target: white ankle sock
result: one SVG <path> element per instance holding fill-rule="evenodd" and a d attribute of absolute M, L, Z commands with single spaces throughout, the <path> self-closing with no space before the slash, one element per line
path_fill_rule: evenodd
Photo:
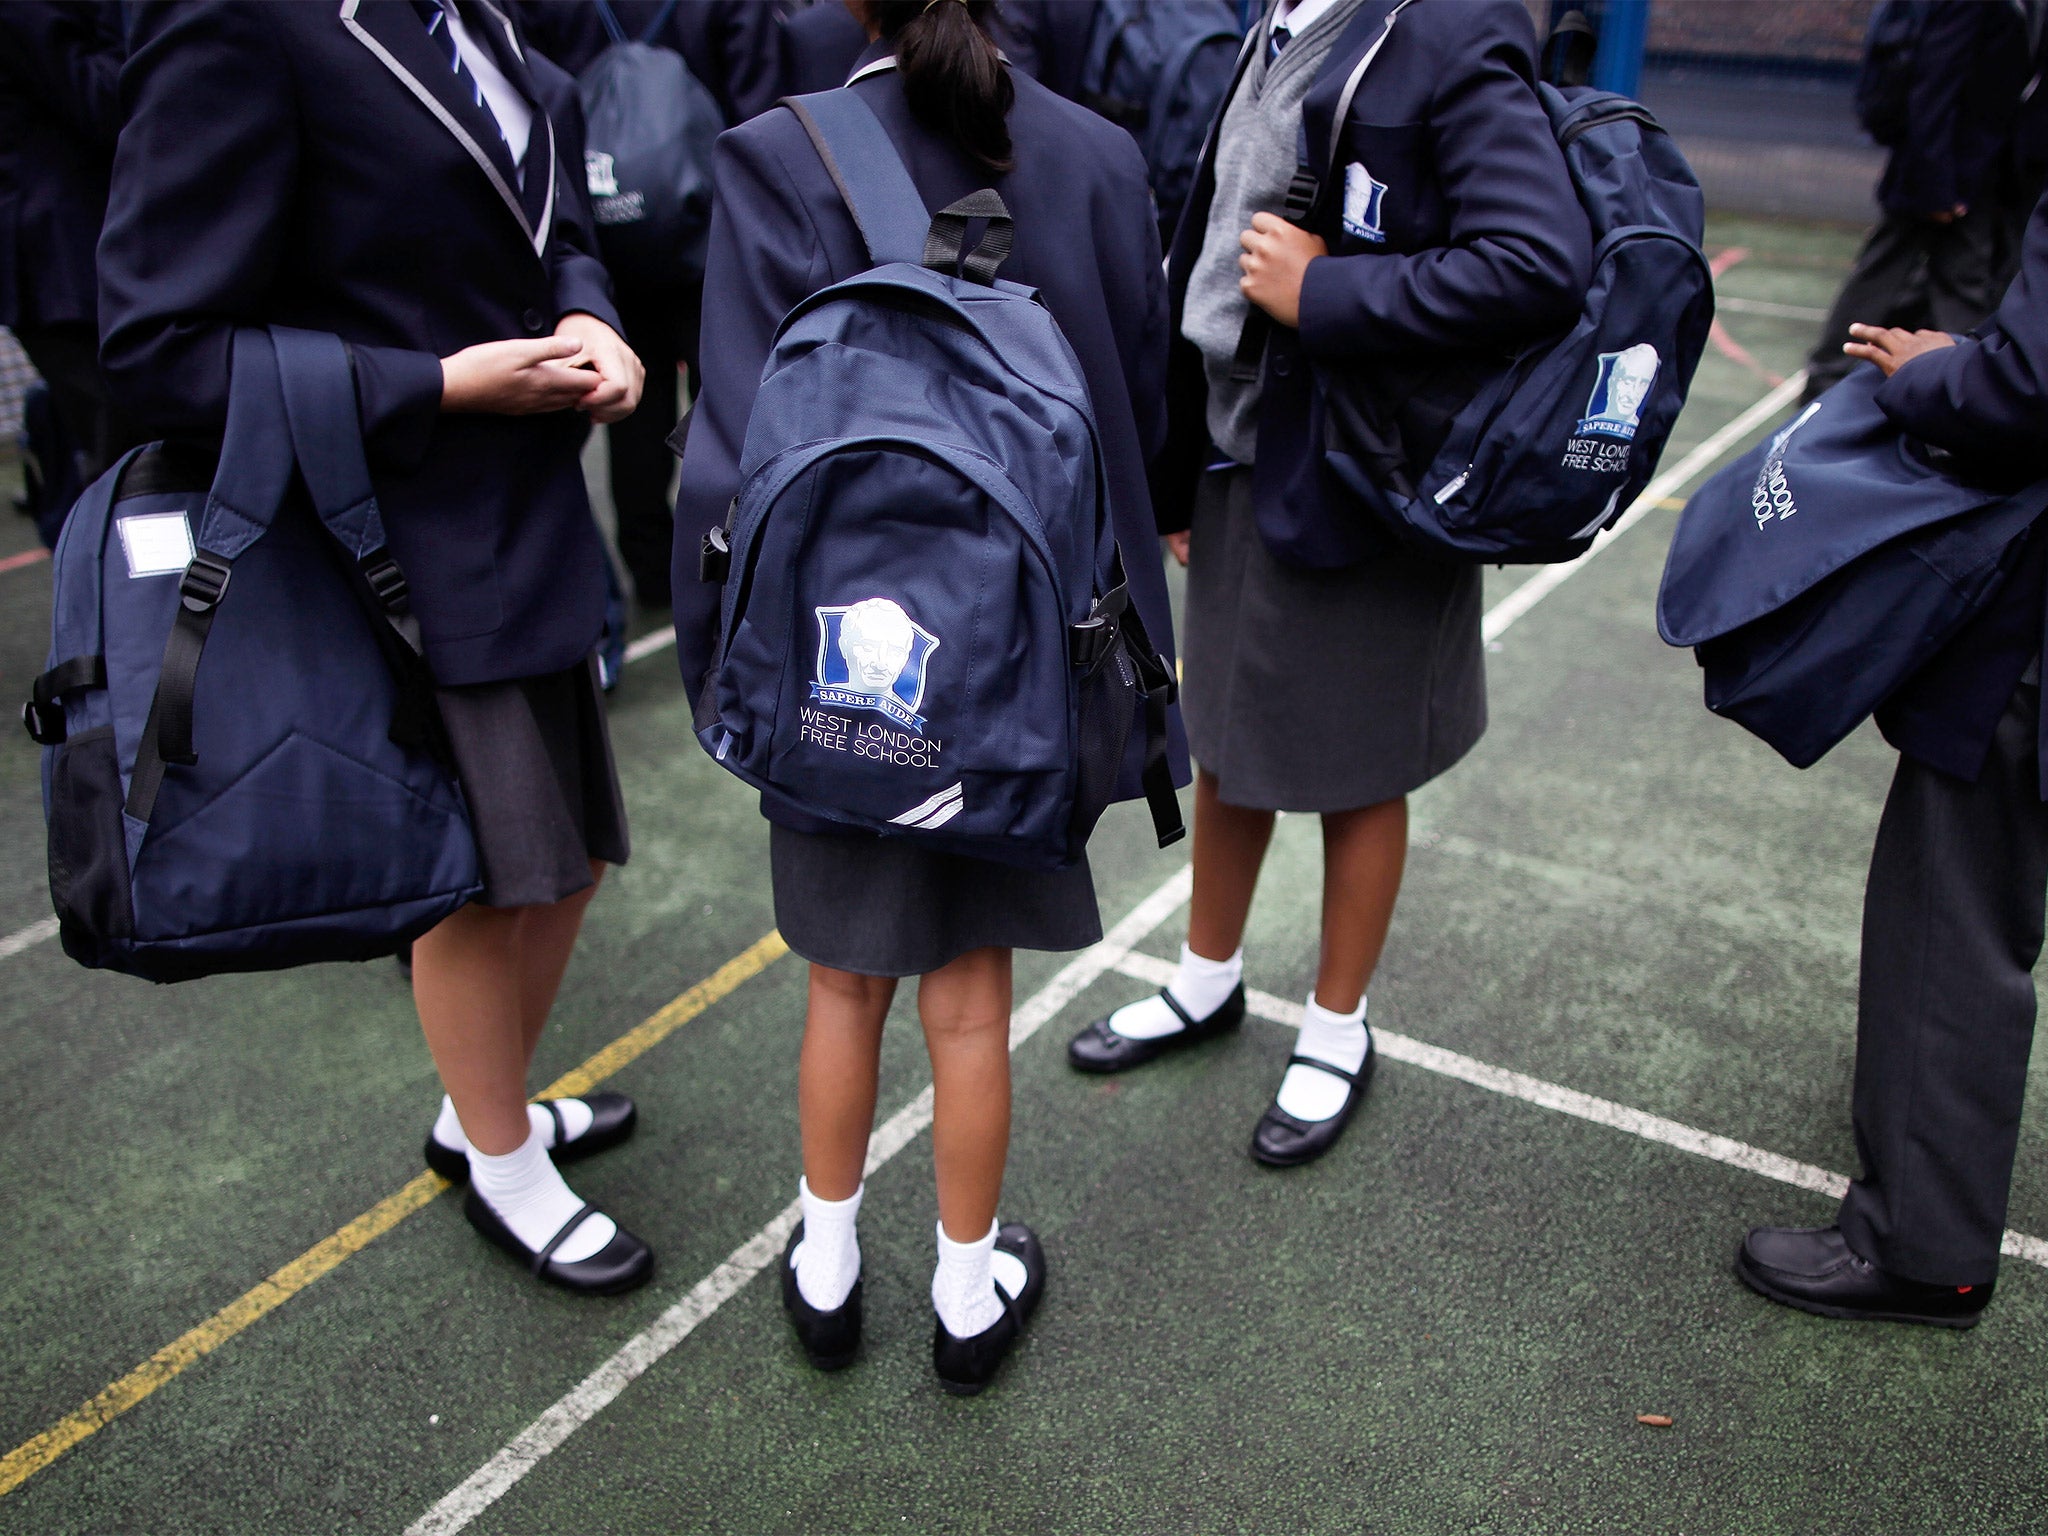
<path fill-rule="evenodd" d="M 1198 956 L 1183 942 L 1178 970 L 1167 990 L 1190 1017 L 1198 1021 L 1206 1018 L 1225 1002 L 1243 979 L 1242 946 L 1227 960 L 1217 961 Z M 1180 1031 L 1186 1026 L 1158 994 L 1113 1012 L 1108 1023 L 1115 1033 L 1134 1039 L 1160 1038 Z"/>
<path fill-rule="evenodd" d="M 997 1285 L 1012 1299 L 1021 1294 L 1027 1280 L 1025 1266 L 1015 1255 L 994 1250 L 999 1226 L 994 1222 L 985 1238 L 963 1244 L 950 1239 L 941 1224 L 937 1226 L 938 1262 L 932 1286 L 932 1300 L 942 1325 L 956 1338 L 969 1338 L 986 1330 L 1000 1319 L 1004 1311 L 993 1290 Z"/>
<path fill-rule="evenodd" d="M 1367 1004 L 1363 996 L 1354 1012 L 1344 1016 L 1321 1007 L 1312 993 L 1303 1010 L 1303 1021 L 1293 1054 L 1311 1057 L 1355 1073 L 1364 1061 L 1370 1038 L 1365 1019 Z M 1275 1102 L 1286 1113 L 1309 1123 L 1330 1118 L 1339 1112 L 1350 1089 L 1346 1081 L 1315 1069 L 1294 1064 L 1288 1068 Z"/>
<path fill-rule="evenodd" d="M 814 1195 L 805 1179 L 800 1179 L 800 1200 L 805 1231 L 791 1258 L 801 1296 L 813 1307 L 826 1312 L 837 1310 L 846 1300 L 861 1272 L 856 1220 L 864 1191 L 864 1184 L 843 1201 L 828 1201 Z"/>
<path fill-rule="evenodd" d="M 467 1151 L 470 1145 L 450 1098 L 445 1094 L 432 1132 L 433 1138 L 444 1147 Z M 565 1128 L 571 1141 L 587 1132 L 594 1120 L 594 1112 L 583 1101 L 576 1099 L 560 1099 L 555 1101 L 562 1114 Z M 531 1104 L 527 1109 L 530 1124 L 541 1134 L 543 1147 L 554 1147 L 554 1118 L 538 1104 Z"/>
<path fill-rule="evenodd" d="M 494 1212 L 530 1250 L 541 1250 L 584 1203 L 566 1184 L 549 1157 L 544 1132 L 534 1127 L 525 1142 L 511 1153 L 495 1157 L 471 1148 L 469 1153 L 472 1187 Z M 571 1264 L 595 1255 L 610 1242 L 617 1229 L 611 1218 L 594 1213 L 572 1232 L 551 1257 Z"/>

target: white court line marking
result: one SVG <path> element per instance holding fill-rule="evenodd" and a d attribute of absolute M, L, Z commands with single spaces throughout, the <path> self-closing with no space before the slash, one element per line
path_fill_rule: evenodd
<path fill-rule="evenodd" d="M 714 1313 L 756 1275 L 776 1260 L 799 1218 L 800 1205 L 793 1201 L 647 1328 L 633 1338 L 406 1530 L 406 1536 L 445 1536 L 460 1531 Z M 1009 1045 L 1013 1052 L 1095 980 L 1121 962 L 1139 942 L 1188 900 L 1192 871 L 1184 866 L 1142 901 L 1097 944 L 1075 959 L 1013 1013 Z M 870 1176 L 907 1146 L 932 1120 L 932 1091 L 929 1086 L 890 1118 L 872 1137 L 865 1171 Z"/>
<path fill-rule="evenodd" d="M 454 1536 L 513 1486 L 779 1256 L 798 1218 L 799 1206 L 793 1201 L 644 1331 L 633 1338 L 414 1523 L 404 1536 Z M 1488 612 L 1482 623 L 1486 640 L 1496 638 L 1660 501 L 1708 467 L 1716 456 L 1788 404 L 1804 382 L 1800 373 L 1776 388 L 1649 484 L 1623 517 L 1574 563 L 1545 568 Z M 1100 975 L 1132 958 L 1133 948 L 1189 898 L 1192 868 L 1184 866 L 1112 929 L 1103 941 L 1073 961 L 1013 1014 L 1010 1048 L 1015 1049 Z M 867 1169 L 870 1175 L 931 1122 L 931 1090 L 929 1085 L 872 1136 Z M 644 655 L 673 642 L 673 630 L 643 637 Z M 2041 1260 L 2048 1263 L 2048 1244 L 2040 1244 Z"/>
<path fill-rule="evenodd" d="M 1384 1056 L 1500 1094 L 1621 1131 L 1751 1173 L 1839 1200 L 1850 1183 L 1845 1176 L 1669 1119 L 1583 1093 L 1376 1027 L 1372 1033 L 1378 1051 Z M 1250 1014 L 1289 1028 L 1300 1028 L 1301 1005 L 1249 987 L 1245 997 Z M 1115 965 L 1119 973 L 1161 988 L 1171 981 L 1177 968 L 1171 961 L 1133 952 Z M 2009 1229 L 2003 1236 L 2001 1252 L 2048 1268 L 2048 1242 Z"/>
<path fill-rule="evenodd" d="M 628 644 L 624 652 L 624 660 L 628 663 L 636 662 L 674 645 L 676 641 L 676 629 L 672 626 L 651 632 Z"/>
<path fill-rule="evenodd" d="M 12 934 L 0 938 L 0 959 L 8 958 L 56 936 L 59 931 L 59 920 L 53 916 L 35 922 Z"/>
<path fill-rule="evenodd" d="M 1716 462 L 1721 455 L 1795 400 L 1804 386 L 1805 375 L 1802 369 L 1698 445 L 1677 464 L 1655 477 L 1612 527 L 1598 536 L 1586 552 L 1573 561 L 1543 567 L 1485 614 L 1482 627 L 1483 639 L 1490 643 L 1530 609 L 1597 556 L 1667 497 L 1672 495 Z"/>

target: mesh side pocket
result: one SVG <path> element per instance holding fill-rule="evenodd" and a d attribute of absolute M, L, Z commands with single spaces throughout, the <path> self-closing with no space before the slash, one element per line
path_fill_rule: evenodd
<path fill-rule="evenodd" d="M 1120 639 L 1103 661 L 1079 682 L 1078 771 L 1070 839 L 1070 850 L 1078 857 L 1098 819 L 1112 800 L 1139 705 L 1139 686 L 1135 668 Z"/>
<path fill-rule="evenodd" d="M 110 725 L 84 731 L 53 749 L 48 824 L 48 860 L 51 892 L 65 953 L 89 968 L 106 964 L 106 946 L 132 934 L 130 884 L 122 814 L 123 797 L 113 729 Z"/>

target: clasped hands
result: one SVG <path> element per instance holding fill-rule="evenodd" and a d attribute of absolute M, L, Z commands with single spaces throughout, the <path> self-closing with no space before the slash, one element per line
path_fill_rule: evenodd
<path fill-rule="evenodd" d="M 472 345 L 442 359 L 444 412 L 513 415 L 543 414 L 572 408 L 585 412 L 594 423 L 609 424 L 630 415 L 639 402 L 645 374 L 641 361 L 609 325 L 586 312 L 564 315 L 551 337 L 507 340 Z"/>

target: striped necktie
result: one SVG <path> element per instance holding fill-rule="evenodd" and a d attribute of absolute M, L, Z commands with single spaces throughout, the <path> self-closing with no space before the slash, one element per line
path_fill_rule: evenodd
<path fill-rule="evenodd" d="M 448 18 L 454 0 L 413 0 L 413 5 L 423 21 L 429 38 L 435 45 L 464 89 L 497 130 L 509 153 L 510 145 L 474 74 L 464 62 Z"/>

